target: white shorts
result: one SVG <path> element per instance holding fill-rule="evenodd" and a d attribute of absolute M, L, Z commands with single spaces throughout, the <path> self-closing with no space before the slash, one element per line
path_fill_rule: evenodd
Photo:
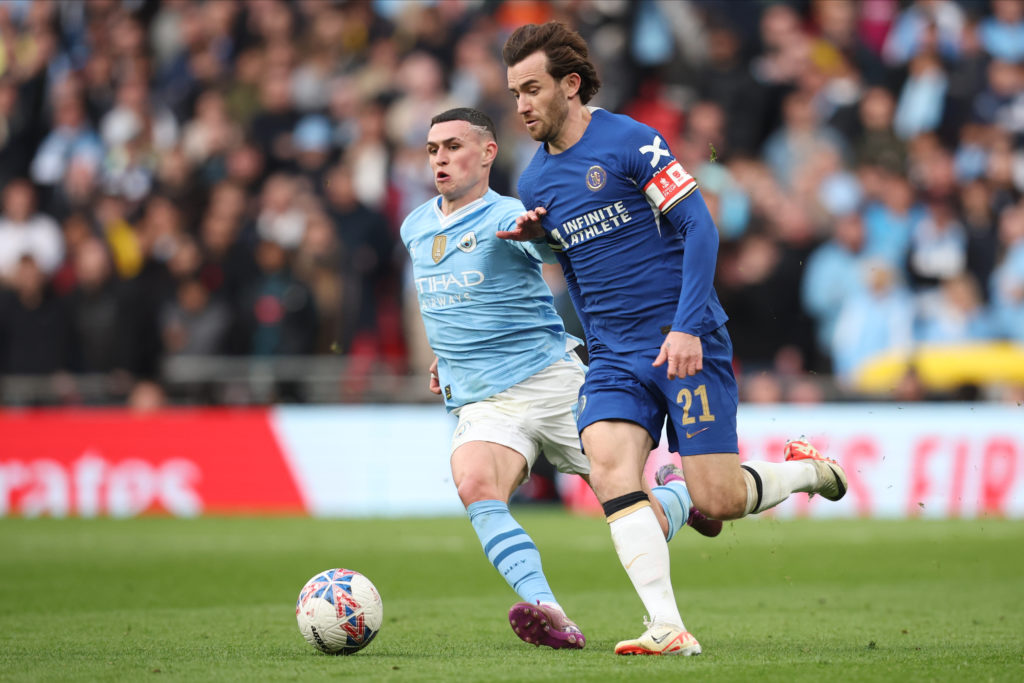
<path fill-rule="evenodd" d="M 510 448 L 523 455 L 527 463 L 527 478 L 541 450 L 555 469 L 565 473 L 586 474 L 590 471 L 589 463 L 582 451 L 575 417 L 579 389 L 584 379 L 584 369 L 579 362 L 561 359 L 516 385 L 487 399 L 462 406 L 453 411 L 459 420 L 453 436 L 452 452 L 465 443 L 476 441 L 493 442 Z"/>

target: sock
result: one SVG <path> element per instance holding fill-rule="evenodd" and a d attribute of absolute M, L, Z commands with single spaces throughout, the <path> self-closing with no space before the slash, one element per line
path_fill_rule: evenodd
<path fill-rule="evenodd" d="M 649 501 L 642 492 L 637 492 L 644 500 L 608 513 L 610 507 L 620 500 L 637 494 L 629 494 L 604 504 L 615 549 L 623 566 L 644 606 L 651 622 L 672 624 L 685 629 L 675 601 L 670 574 L 669 552 L 663 533 Z"/>
<path fill-rule="evenodd" d="M 781 503 L 793 492 L 812 491 L 817 479 L 817 472 L 809 462 L 792 461 L 777 463 L 762 461 L 748 461 L 742 465 L 747 486 L 747 499 L 745 514 L 759 513 Z"/>
<path fill-rule="evenodd" d="M 661 505 L 668 519 L 669 527 L 666 540 L 671 541 L 677 531 L 687 522 L 692 501 L 687 488 L 683 481 L 677 479 L 668 481 L 665 485 L 652 488 L 652 493 Z"/>
<path fill-rule="evenodd" d="M 540 602 L 558 606 L 542 569 L 540 554 L 531 538 L 512 516 L 506 503 L 498 500 L 485 500 L 470 504 L 467 508 L 471 521 L 488 559 L 523 601 L 533 604 Z"/>

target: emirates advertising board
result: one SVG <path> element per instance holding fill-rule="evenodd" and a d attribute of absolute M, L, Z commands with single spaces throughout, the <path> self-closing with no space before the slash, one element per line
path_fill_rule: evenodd
<path fill-rule="evenodd" d="M 130 517 L 149 514 L 176 516 L 269 514 L 332 517 L 448 516 L 464 514 L 449 473 L 448 454 L 454 420 L 438 406 L 329 407 L 250 409 L 185 409 L 139 414 L 118 410 L 0 411 L 0 517 Z M 805 435 L 825 454 L 840 461 L 848 473 L 849 493 L 836 504 L 798 494 L 768 513 L 778 518 L 973 518 L 989 516 L 1024 518 L 1024 408 L 1013 405 L 965 404 L 834 404 L 818 406 L 740 406 L 739 422 L 741 458 L 780 461 L 785 440 Z M 578 477 L 560 476 L 556 484 L 568 508 L 582 514 L 601 514 L 597 501 Z M 662 463 L 676 458 L 662 443 L 649 460 L 648 477 Z"/>

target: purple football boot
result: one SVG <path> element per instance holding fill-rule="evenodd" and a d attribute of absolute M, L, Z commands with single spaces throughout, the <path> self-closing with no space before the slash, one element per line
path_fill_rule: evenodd
<path fill-rule="evenodd" d="M 534 605 L 524 602 L 513 604 L 509 611 L 509 622 L 517 636 L 527 643 L 538 646 L 542 645 L 556 649 L 582 649 L 585 645 L 585 637 L 577 625 L 560 610 L 554 607 L 539 604 Z"/>

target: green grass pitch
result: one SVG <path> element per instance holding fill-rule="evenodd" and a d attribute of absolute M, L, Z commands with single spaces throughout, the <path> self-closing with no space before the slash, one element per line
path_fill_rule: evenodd
<path fill-rule="evenodd" d="M 541 549 L 546 571 L 558 598 L 589 637 L 584 651 L 539 650 L 516 639 L 506 621 L 506 610 L 517 598 L 485 560 L 467 519 L 321 520 L 290 518 L 235 518 L 100 520 L 0 519 L 0 681 L 278 681 L 342 680 L 365 681 L 945 681 L 1024 681 L 1024 521 L 784 521 L 757 519 L 728 524 L 719 539 L 706 539 L 686 530 L 670 544 L 675 591 L 686 623 L 703 644 L 704 654 L 696 658 L 615 657 L 614 643 L 641 633 L 644 611 L 616 557 L 603 519 L 574 517 L 553 508 L 520 508 L 515 513 Z M 364 572 L 382 592 L 386 617 L 381 633 L 367 649 L 349 658 L 321 655 L 298 634 L 293 609 L 298 590 L 312 574 L 338 565 Z"/>

